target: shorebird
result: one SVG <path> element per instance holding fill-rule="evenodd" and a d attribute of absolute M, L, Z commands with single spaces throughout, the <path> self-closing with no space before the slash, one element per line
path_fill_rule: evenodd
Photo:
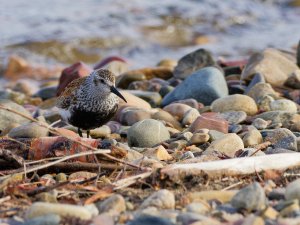
<path fill-rule="evenodd" d="M 60 115 L 64 121 L 78 128 L 78 133 L 82 138 L 82 130 L 86 130 L 88 138 L 90 134 L 90 130 L 101 126 L 110 120 L 116 112 L 118 107 L 119 97 L 127 102 L 125 98 L 121 94 L 115 87 L 115 75 L 107 69 L 99 69 L 92 72 L 89 76 L 76 79 L 69 83 L 65 89 L 58 98 L 56 106 L 59 108 Z"/>

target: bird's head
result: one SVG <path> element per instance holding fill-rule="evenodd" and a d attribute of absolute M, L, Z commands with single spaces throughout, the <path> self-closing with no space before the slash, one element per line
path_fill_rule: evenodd
<path fill-rule="evenodd" d="M 113 73 L 106 69 L 99 69 L 94 71 L 93 71 L 90 76 L 91 76 L 92 85 L 94 86 L 96 90 L 101 92 L 106 95 L 108 95 L 111 93 L 115 94 L 126 102 L 128 102 L 126 100 L 118 90 L 116 89 L 115 84 L 115 76 Z"/>

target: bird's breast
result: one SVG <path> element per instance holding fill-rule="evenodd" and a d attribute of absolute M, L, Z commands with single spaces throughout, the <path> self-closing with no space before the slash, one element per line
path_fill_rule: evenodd
<path fill-rule="evenodd" d="M 101 126 L 109 121 L 114 115 L 119 105 L 115 104 L 111 109 L 111 107 L 108 109 L 95 111 L 74 107 L 71 112 L 71 116 L 69 118 L 68 122 L 74 126 L 87 130 L 94 129 Z"/>

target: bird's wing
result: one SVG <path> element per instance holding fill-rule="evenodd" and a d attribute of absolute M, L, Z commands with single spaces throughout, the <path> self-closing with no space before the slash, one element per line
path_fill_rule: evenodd
<path fill-rule="evenodd" d="M 63 109 L 67 109 L 71 106 L 70 105 L 76 104 L 77 99 L 76 97 L 76 93 L 81 85 L 82 85 L 86 77 L 80 77 L 82 78 L 78 78 L 69 83 L 67 86 L 57 99 L 56 106 L 59 108 Z"/>

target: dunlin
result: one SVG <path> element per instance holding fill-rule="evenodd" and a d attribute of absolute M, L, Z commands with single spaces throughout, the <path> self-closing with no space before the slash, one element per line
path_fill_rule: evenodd
<path fill-rule="evenodd" d="M 69 84 L 68 85 L 58 98 L 57 103 L 62 119 L 68 123 L 78 128 L 78 133 L 82 138 L 82 130 L 87 130 L 87 136 L 89 138 L 90 130 L 101 126 L 111 119 L 117 110 L 119 101 L 118 97 L 122 98 L 126 103 L 126 100 L 115 87 L 115 75 L 108 70 L 100 69 L 92 72 L 89 76 L 76 79 Z"/>

